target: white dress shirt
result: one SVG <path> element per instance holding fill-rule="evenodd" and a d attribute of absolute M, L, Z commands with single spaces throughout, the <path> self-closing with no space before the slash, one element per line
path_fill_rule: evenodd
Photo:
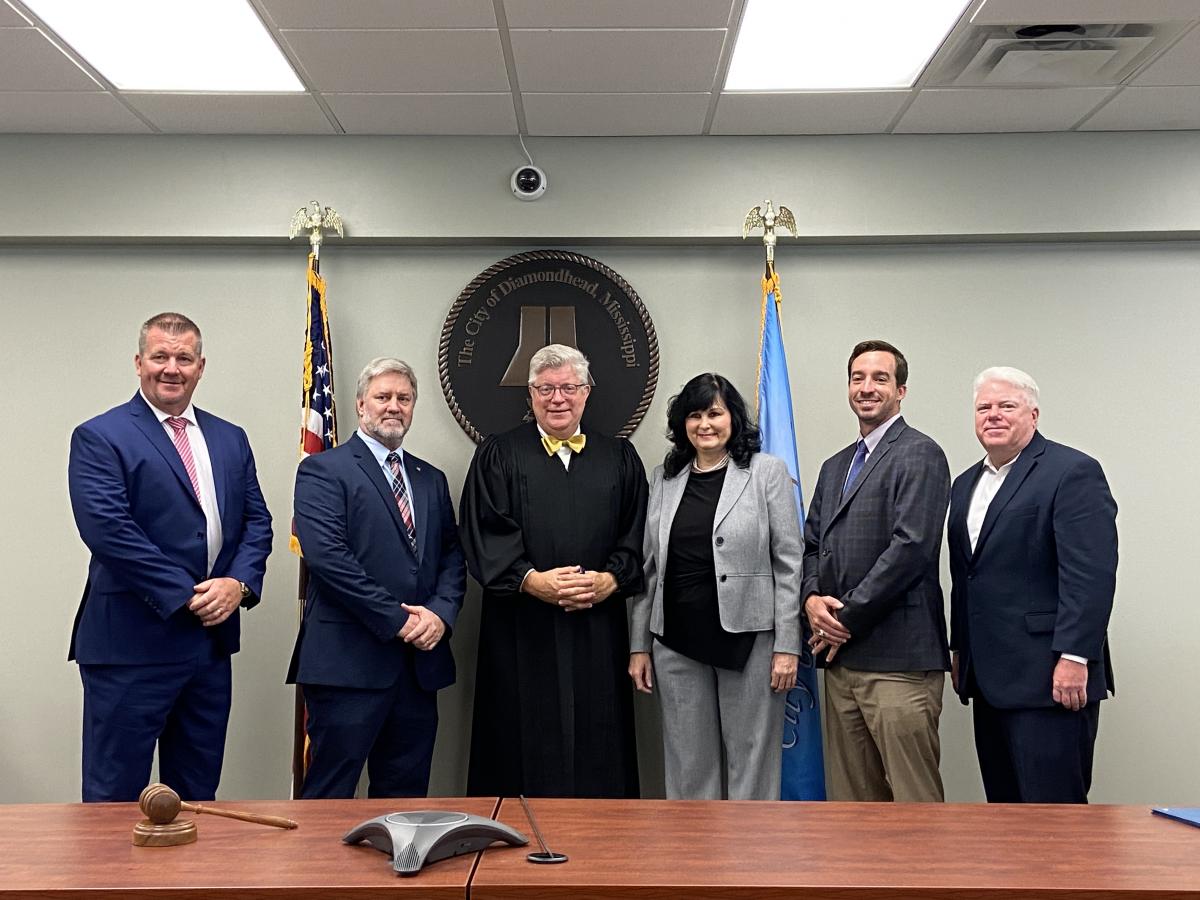
<path fill-rule="evenodd" d="M 207 572 L 205 576 L 210 575 L 223 543 L 223 536 L 211 459 L 203 433 L 198 424 L 194 407 L 191 402 L 180 415 L 188 423 L 184 433 L 188 440 L 195 464 L 200 493 L 199 500 L 206 519 Z M 174 447 L 174 431 L 167 421 L 172 416 L 158 408 L 141 392 L 142 397 L 158 419 Z"/>
<path fill-rule="evenodd" d="M 997 469 L 986 456 L 983 461 L 983 468 L 973 490 L 967 516 L 967 527 L 971 551 L 975 550 L 985 517 L 990 505 L 1019 456 L 1019 455 Z"/>

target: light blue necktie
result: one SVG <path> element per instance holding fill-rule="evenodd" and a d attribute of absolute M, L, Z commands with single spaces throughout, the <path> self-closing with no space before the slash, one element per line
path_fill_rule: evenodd
<path fill-rule="evenodd" d="M 857 443 L 857 447 L 842 492 L 843 498 L 854 484 L 862 469 L 865 463 L 867 455 L 867 448 L 864 440 L 860 438 Z"/>

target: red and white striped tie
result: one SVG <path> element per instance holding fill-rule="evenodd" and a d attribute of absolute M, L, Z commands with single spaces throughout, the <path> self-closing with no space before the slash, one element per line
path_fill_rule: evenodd
<path fill-rule="evenodd" d="M 189 477 L 198 501 L 201 499 L 201 495 L 196 466 L 189 440 L 186 434 L 187 420 L 181 417 L 170 417 L 165 420 L 171 428 L 173 433 L 173 441 Z"/>
<path fill-rule="evenodd" d="M 393 451 L 385 458 L 393 474 L 391 487 L 396 500 L 401 518 L 405 527 L 405 536 L 414 554 L 418 553 L 414 519 L 412 514 L 410 501 L 402 473 L 402 463 L 399 454 Z"/>

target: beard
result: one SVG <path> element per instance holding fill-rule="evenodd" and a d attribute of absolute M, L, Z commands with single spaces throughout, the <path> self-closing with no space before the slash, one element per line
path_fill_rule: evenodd
<path fill-rule="evenodd" d="M 381 420 L 375 419 L 365 420 L 361 423 L 364 431 L 385 445 L 391 447 L 399 446 L 408 431 L 406 426 L 397 422 L 389 422 L 385 425 Z"/>

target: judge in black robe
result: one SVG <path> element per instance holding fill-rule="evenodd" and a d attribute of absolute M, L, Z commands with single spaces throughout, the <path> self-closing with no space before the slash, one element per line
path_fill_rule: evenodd
<path fill-rule="evenodd" d="M 554 449 L 555 439 L 579 444 L 579 424 L 589 390 L 586 358 L 573 349 L 551 344 L 533 356 L 530 392 L 536 421 L 486 439 L 476 451 L 463 490 L 459 525 L 470 572 L 484 587 L 468 787 L 472 796 L 637 797 L 639 793 L 631 692 L 626 673 L 629 648 L 625 598 L 642 590 L 642 542 L 648 486 L 643 465 L 629 442 L 589 432 L 581 450 L 568 445 Z"/>

